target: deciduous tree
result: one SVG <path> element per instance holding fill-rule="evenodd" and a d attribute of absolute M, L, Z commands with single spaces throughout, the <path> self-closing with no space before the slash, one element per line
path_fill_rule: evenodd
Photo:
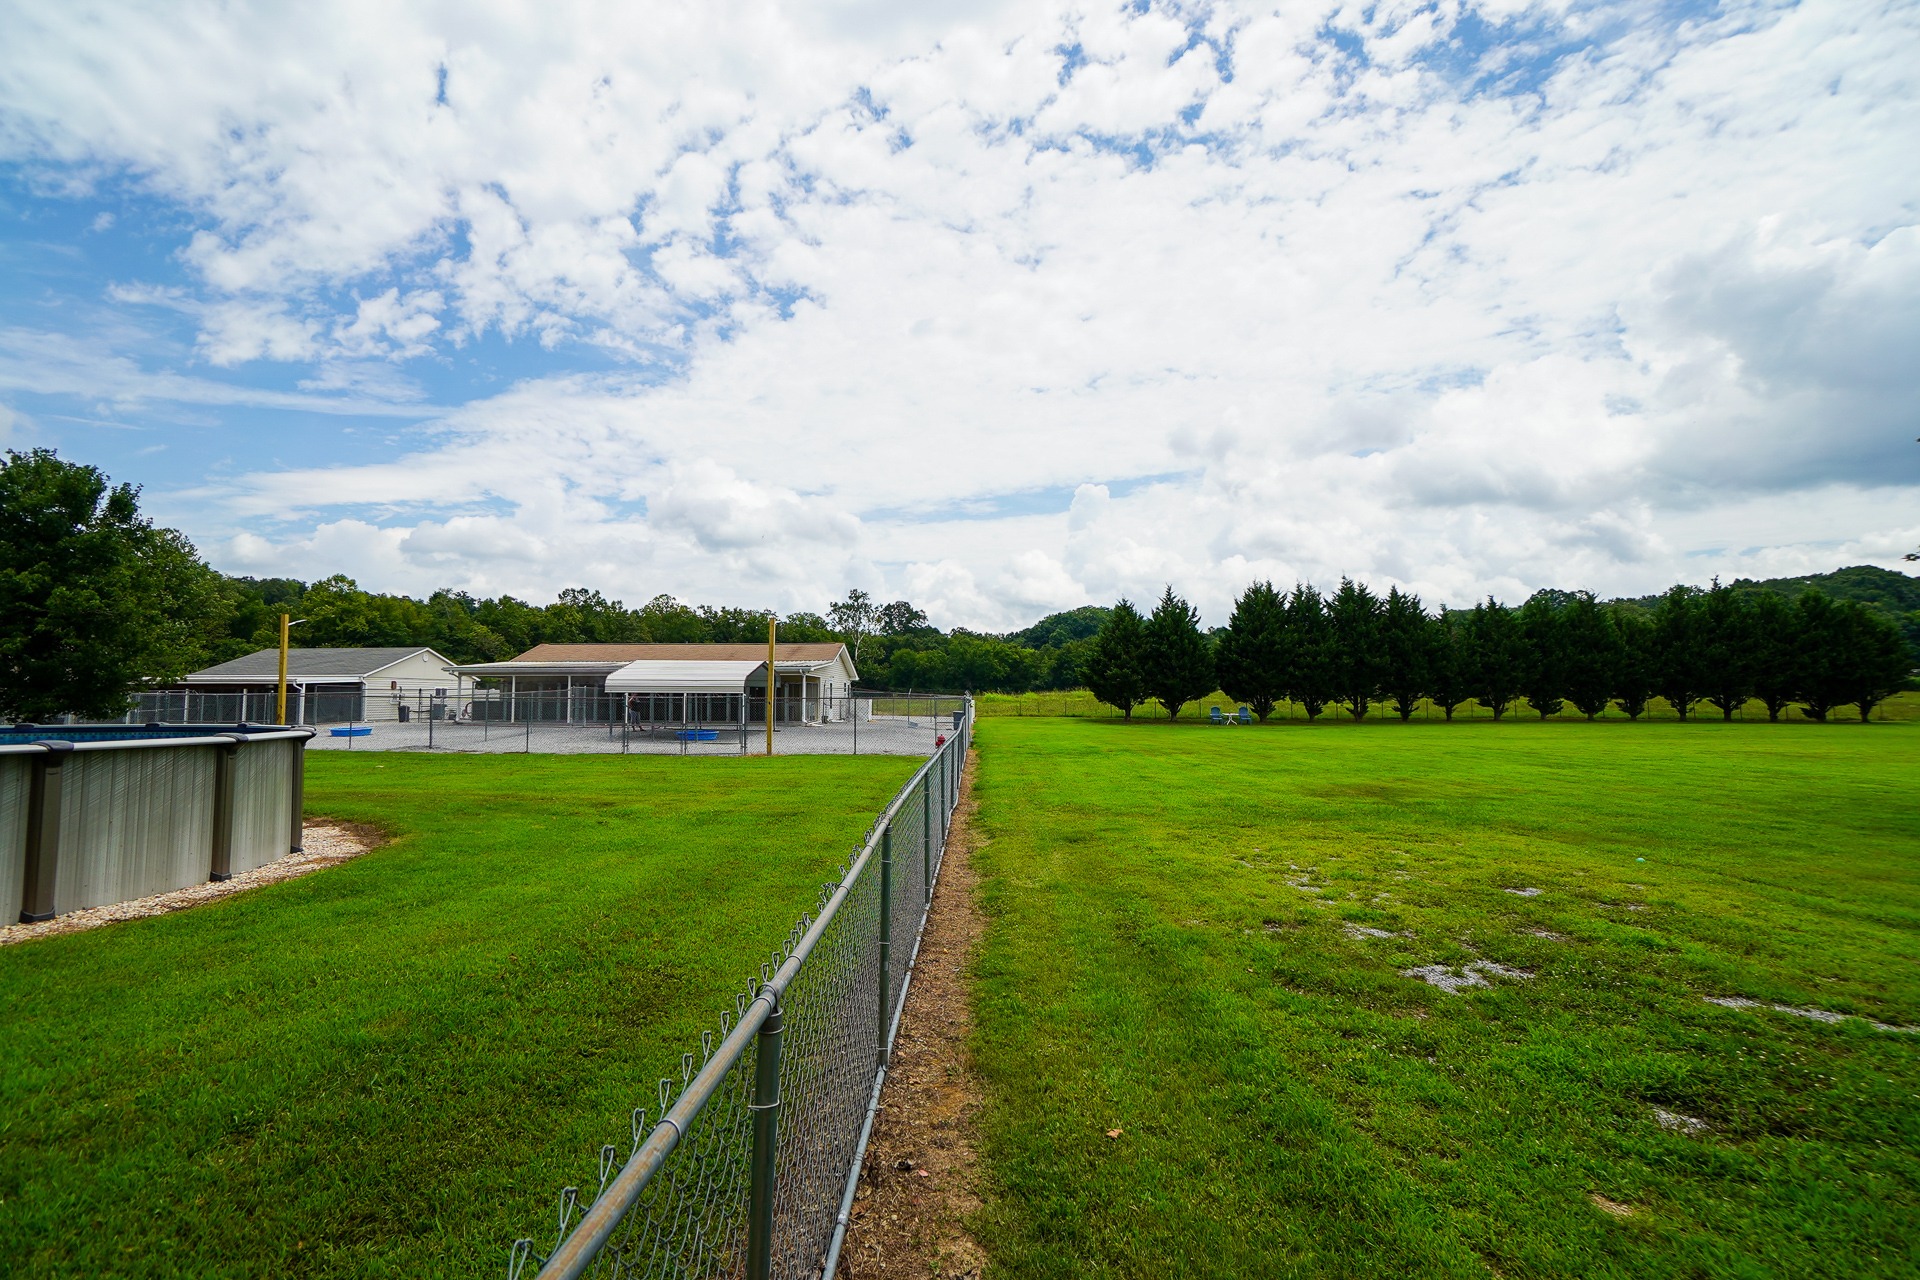
<path fill-rule="evenodd" d="M 855 663 L 859 662 L 864 641 L 877 629 L 880 612 L 867 592 L 856 588 L 850 589 L 846 598 L 829 606 L 828 619 L 831 625 L 850 649 Z"/>
<path fill-rule="evenodd" d="M 217 576 L 200 562 L 191 544 L 175 530 L 154 527 L 139 513 L 137 487 L 112 484 L 98 468 L 62 461 L 53 450 L 35 449 L 23 454 L 9 450 L 0 466 L 0 713 L 39 720 L 68 712 L 97 718 L 123 714 L 131 690 L 144 680 L 174 680 L 203 660 L 207 617 L 223 604 Z"/>

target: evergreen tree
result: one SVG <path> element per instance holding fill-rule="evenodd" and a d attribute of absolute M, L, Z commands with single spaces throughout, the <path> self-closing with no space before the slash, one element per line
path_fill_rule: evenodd
<path fill-rule="evenodd" d="M 1529 650 L 1522 691 L 1529 705 L 1543 720 L 1563 709 L 1569 658 L 1565 624 L 1558 603 L 1563 593 L 1542 591 L 1529 598 L 1519 611 L 1519 626 Z"/>
<path fill-rule="evenodd" d="M 1576 592 L 1561 612 L 1564 648 L 1563 686 L 1569 701 L 1591 721 L 1604 710 L 1616 691 L 1623 652 L 1619 631 L 1589 591 Z"/>
<path fill-rule="evenodd" d="M 1613 693 L 1614 701 L 1631 720 L 1637 720 L 1645 712 L 1654 693 L 1656 662 L 1654 634 L 1651 619 L 1636 606 L 1621 606 L 1609 611 L 1618 639 L 1619 663 Z"/>
<path fill-rule="evenodd" d="M 1837 691 L 1841 700 L 1858 708 L 1863 723 L 1868 721 L 1875 705 L 1909 685 L 1913 665 L 1911 653 L 1900 630 L 1895 623 L 1855 600 L 1841 604 L 1845 660 Z"/>
<path fill-rule="evenodd" d="M 1419 598 L 1392 587 L 1386 600 L 1382 621 L 1384 672 L 1382 687 L 1403 722 L 1409 720 L 1420 698 L 1427 693 L 1431 675 L 1433 634 Z"/>
<path fill-rule="evenodd" d="M 1808 592 L 1797 601 L 1797 682 L 1804 715 L 1823 722 L 1837 706 L 1857 705 L 1865 722 L 1874 706 L 1907 684 L 1912 660 L 1896 626 L 1858 600 L 1838 601 Z"/>
<path fill-rule="evenodd" d="M 1766 707 L 1770 721 L 1777 722 L 1785 709 L 1798 699 L 1798 615 L 1791 600 L 1774 592 L 1754 593 L 1751 604 L 1752 664 L 1752 685 L 1754 694 Z"/>
<path fill-rule="evenodd" d="M 1456 708 L 1474 695 L 1476 664 L 1472 639 L 1469 629 L 1469 615 L 1443 607 L 1439 616 L 1427 620 L 1427 695 L 1432 703 L 1442 709 L 1446 720 L 1451 721 Z"/>
<path fill-rule="evenodd" d="M 1700 622 L 1701 672 L 1707 701 L 1722 711 L 1723 720 L 1730 720 L 1754 693 L 1756 657 L 1755 596 L 1720 584 L 1717 577 L 1702 601 Z"/>
<path fill-rule="evenodd" d="M 1177 717 L 1180 707 L 1215 690 L 1214 658 L 1207 638 L 1200 628 L 1198 612 L 1186 601 L 1174 595 L 1169 585 L 1142 629 L 1141 668 L 1145 691 L 1167 709 L 1170 720 Z"/>
<path fill-rule="evenodd" d="M 1653 615 L 1654 690 L 1673 707 L 1683 722 L 1705 694 L 1709 679 L 1704 660 L 1705 613 L 1700 589 L 1677 584 L 1661 596 Z"/>
<path fill-rule="evenodd" d="M 1288 698 L 1301 704 L 1309 720 L 1315 719 L 1334 696 L 1331 657 L 1331 627 L 1322 597 L 1312 585 L 1297 584 L 1287 603 L 1287 632 L 1291 654 Z"/>
<path fill-rule="evenodd" d="M 1246 704 L 1264 724 L 1278 699 L 1284 696 L 1288 681 L 1285 599 L 1266 581 L 1250 584 L 1240 596 L 1228 625 L 1219 636 L 1216 663 L 1221 690 L 1236 701 Z"/>
<path fill-rule="evenodd" d="M 1331 658 L 1334 693 L 1346 705 L 1355 720 L 1364 719 L 1373 700 L 1379 697 L 1386 668 L 1383 629 L 1383 610 L 1381 602 L 1368 588 L 1343 577 L 1339 588 L 1327 605 L 1331 631 Z"/>
<path fill-rule="evenodd" d="M 1844 642 L 1839 604 L 1830 598 L 1808 591 L 1795 602 L 1795 681 L 1798 700 L 1806 717 L 1824 722 L 1832 709 L 1844 700 L 1841 671 Z"/>
<path fill-rule="evenodd" d="M 1527 640 L 1515 611 L 1490 598 L 1473 608 L 1470 625 L 1476 659 L 1475 696 L 1499 720 L 1528 683 L 1530 660 Z"/>
<path fill-rule="evenodd" d="M 1131 602 L 1123 598 L 1114 607 L 1094 639 L 1085 670 L 1087 686 L 1097 699 L 1122 711 L 1124 717 L 1130 719 L 1132 710 L 1146 698 L 1143 668 L 1143 619 Z"/>

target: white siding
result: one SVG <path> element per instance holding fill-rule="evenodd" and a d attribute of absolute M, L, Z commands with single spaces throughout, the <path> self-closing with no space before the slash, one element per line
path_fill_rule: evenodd
<path fill-rule="evenodd" d="M 457 678 L 446 669 L 451 663 L 442 660 L 430 651 L 424 651 L 368 675 L 366 683 L 365 715 L 369 721 L 389 721 L 397 719 L 397 703 L 403 697 L 419 714 L 420 699 L 441 688 L 447 689 L 449 705 L 453 705 L 458 684 Z"/>
<path fill-rule="evenodd" d="M 451 698 L 457 678 L 445 669 L 451 664 L 440 659 L 430 652 L 423 652 L 391 665 L 368 677 L 368 688 L 370 693 L 390 691 L 394 681 L 400 688 L 410 694 L 419 689 L 430 691 L 436 688 L 446 688 Z"/>

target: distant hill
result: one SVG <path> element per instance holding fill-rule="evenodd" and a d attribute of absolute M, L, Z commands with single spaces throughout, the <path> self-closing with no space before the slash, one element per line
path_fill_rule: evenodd
<path fill-rule="evenodd" d="M 1085 606 L 1072 610 L 1053 614 L 1020 631 L 1009 633 L 1003 637 L 1007 642 L 1033 649 L 1056 648 L 1075 641 L 1088 639 L 1095 635 L 1104 624 L 1111 610 L 1100 606 Z"/>
<path fill-rule="evenodd" d="M 1739 591 L 1756 593 L 1767 592 L 1795 599 L 1809 590 L 1834 599 L 1859 601 L 1898 624 L 1916 658 L 1920 662 L 1920 578 L 1878 566 L 1858 565 L 1820 574 L 1760 580 L 1737 578 L 1728 585 Z M 1651 609 L 1659 597 L 1649 596 L 1627 601 Z"/>

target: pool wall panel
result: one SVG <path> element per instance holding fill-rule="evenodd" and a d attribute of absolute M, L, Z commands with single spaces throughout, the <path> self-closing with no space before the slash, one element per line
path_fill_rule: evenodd
<path fill-rule="evenodd" d="M 297 754 L 305 747 L 303 742 L 286 740 L 248 744 L 239 750 L 235 764 L 234 819 L 231 860 L 231 872 L 237 875 L 278 859 L 289 852 L 292 818 L 292 772 L 298 763 Z"/>
<path fill-rule="evenodd" d="M 18 921 L 23 899 L 28 799 L 32 759 L 23 755 L 0 755 L 0 926 L 10 925 Z"/>

